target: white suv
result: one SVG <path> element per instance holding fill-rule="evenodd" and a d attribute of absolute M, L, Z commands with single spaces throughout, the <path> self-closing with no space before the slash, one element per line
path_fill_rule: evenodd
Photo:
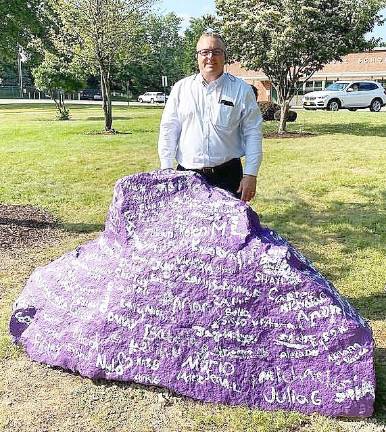
<path fill-rule="evenodd" d="M 329 86 L 323 91 L 318 91 L 307 93 L 303 98 L 302 102 L 305 109 L 325 109 L 335 111 L 346 108 L 352 111 L 362 108 L 370 108 L 370 111 L 379 112 L 386 103 L 386 91 L 380 83 L 373 81 L 337 81 Z"/>
<path fill-rule="evenodd" d="M 146 102 L 154 103 L 157 102 L 161 103 L 165 102 L 165 97 L 164 93 L 160 92 L 147 92 L 144 94 L 139 96 L 138 99 L 139 103 Z"/>

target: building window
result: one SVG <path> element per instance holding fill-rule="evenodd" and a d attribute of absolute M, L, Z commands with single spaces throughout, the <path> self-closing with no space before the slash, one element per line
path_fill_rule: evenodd
<path fill-rule="evenodd" d="M 305 85 L 304 86 L 304 94 L 308 93 L 313 91 L 313 81 L 306 81 Z"/>
<path fill-rule="evenodd" d="M 382 77 L 381 79 L 377 80 L 381 85 L 382 83 L 382 85 L 386 90 L 386 78 L 384 78 Z"/>

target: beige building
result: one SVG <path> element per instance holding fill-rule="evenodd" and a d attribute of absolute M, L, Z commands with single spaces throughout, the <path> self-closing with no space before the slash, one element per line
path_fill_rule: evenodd
<path fill-rule="evenodd" d="M 298 94 L 299 97 L 308 92 L 318 90 L 322 90 L 331 83 L 340 80 L 374 80 L 380 82 L 386 87 L 386 48 L 378 48 L 369 52 L 353 53 L 343 57 L 342 62 L 332 62 L 314 74 L 311 79 L 304 83 Z M 235 63 L 227 66 L 227 71 L 236 76 L 241 78 L 257 87 L 260 101 L 267 101 L 275 99 L 275 93 L 270 82 L 261 70 L 257 71 L 246 70 L 241 67 L 239 63 Z"/>

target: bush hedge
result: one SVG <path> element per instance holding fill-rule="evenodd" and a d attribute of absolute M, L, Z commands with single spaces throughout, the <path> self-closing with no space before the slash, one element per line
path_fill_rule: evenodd
<path fill-rule="evenodd" d="M 273 102 L 259 102 L 259 104 L 262 115 L 264 121 L 271 121 L 275 120 L 279 121 L 280 119 L 280 105 L 277 104 Z M 297 113 L 294 111 L 290 110 L 287 115 L 287 122 L 294 122 L 297 118 Z"/>
<path fill-rule="evenodd" d="M 264 121 L 273 121 L 275 112 L 278 110 L 280 111 L 280 107 L 278 104 L 271 102 L 259 102 L 259 104 L 262 115 Z"/>
<path fill-rule="evenodd" d="M 292 122 L 296 121 L 297 117 L 297 112 L 290 110 L 289 110 L 287 114 L 287 122 Z M 278 121 L 280 120 L 280 110 L 274 113 L 274 119 Z"/>

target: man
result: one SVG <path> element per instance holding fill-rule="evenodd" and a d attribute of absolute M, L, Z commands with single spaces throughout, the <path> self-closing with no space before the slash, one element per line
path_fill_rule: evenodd
<path fill-rule="evenodd" d="M 246 202 L 254 197 L 256 190 L 256 178 L 262 156 L 262 135 L 261 131 L 262 117 L 250 85 L 224 71 L 225 57 L 225 46 L 220 36 L 214 33 L 203 33 L 197 44 L 197 57 L 200 73 L 183 79 L 174 85 L 165 108 L 161 121 L 158 148 L 161 165 L 161 169 L 172 168 L 175 158 L 178 163 L 177 170 L 193 170 L 203 175 L 209 183 L 232 192 Z M 240 157 L 245 155 L 245 166 L 243 175 Z"/>

